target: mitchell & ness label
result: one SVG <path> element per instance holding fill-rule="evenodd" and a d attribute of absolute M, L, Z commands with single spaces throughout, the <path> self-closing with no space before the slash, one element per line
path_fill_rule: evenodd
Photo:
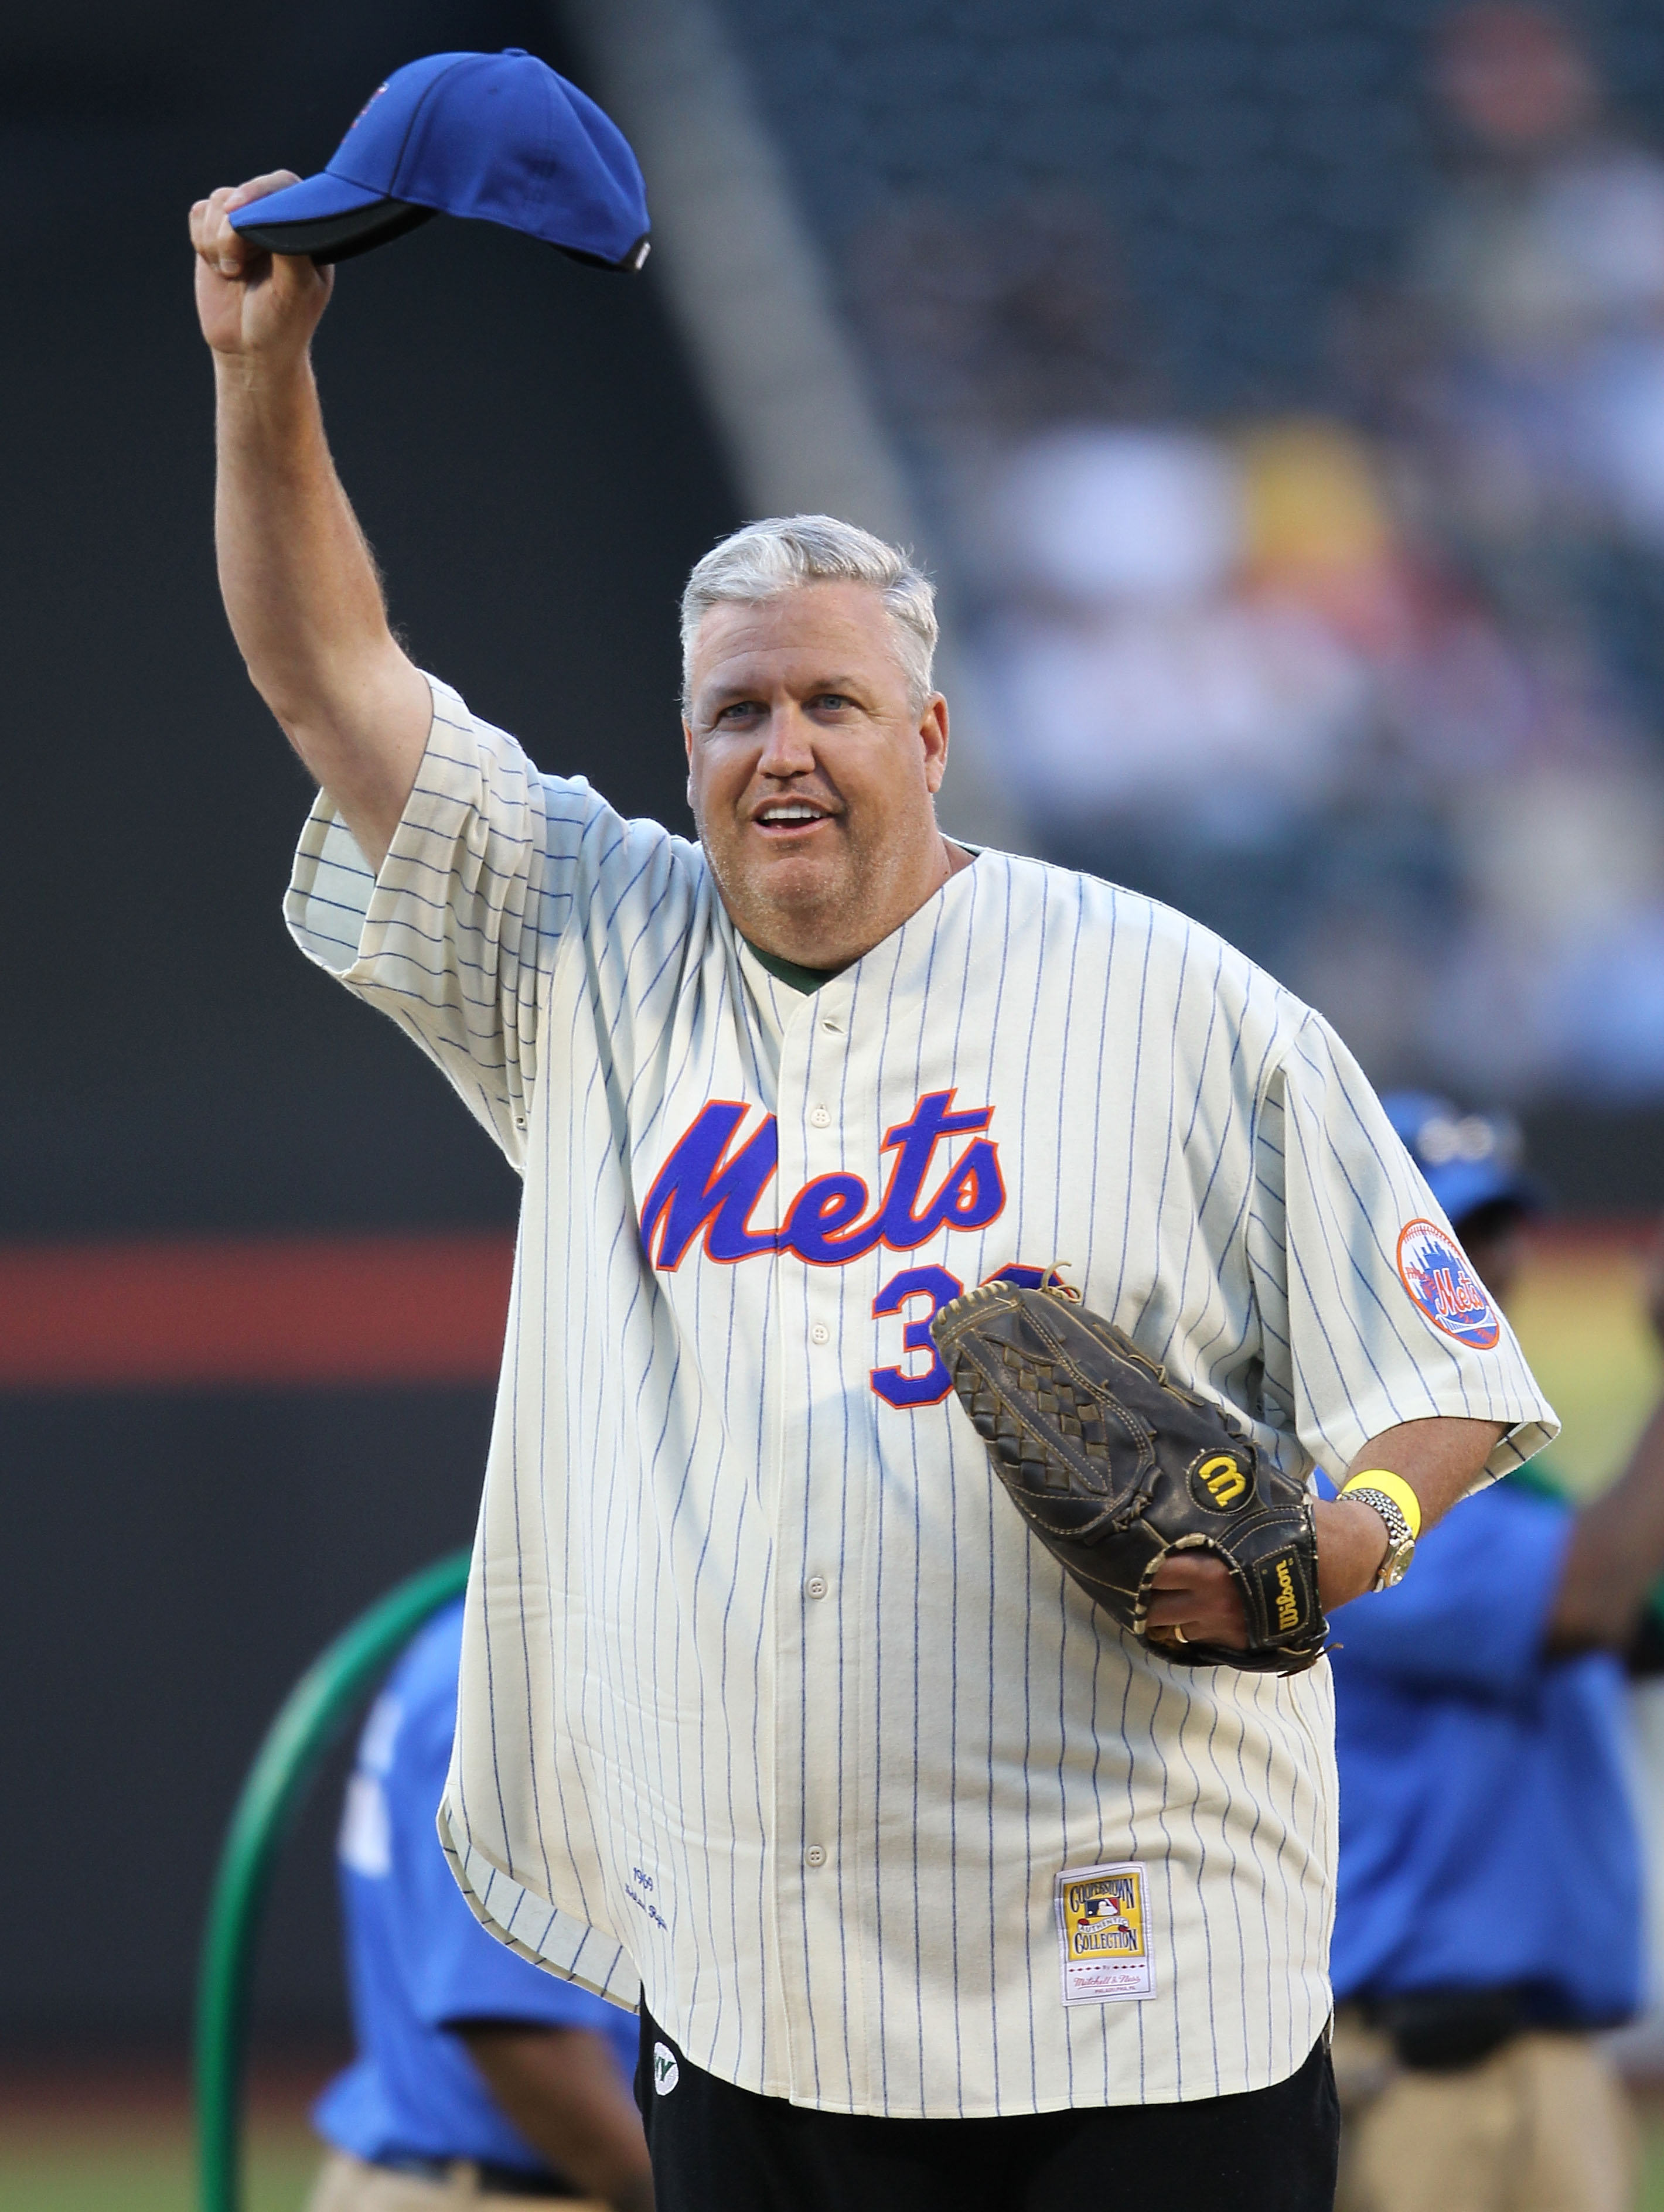
<path fill-rule="evenodd" d="M 1153 1966 L 1149 1952 L 1144 1868 L 1135 1862 L 1064 1870 L 1056 1879 L 1056 1905 L 1062 1964 L 1063 2000 L 1065 2005 L 1103 2002 L 1145 1997 L 1154 1994 Z"/>

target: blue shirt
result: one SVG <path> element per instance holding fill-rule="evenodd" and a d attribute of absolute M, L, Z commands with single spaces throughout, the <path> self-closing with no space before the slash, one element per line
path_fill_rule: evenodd
<path fill-rule="evenodd" d="M 636 2069 L 638 2019 L 527 1963 L 485 1931 L 464 1901 L 439 1843 L 435 1824 L 454 1731 L 463 1615 L 460 1599 L 435 1617 L 407 1650 L 368 1717 L 350 1784 L 338 1844 L 350 1999 L 359 2056 L 326 2089 L 314 2114 L 320 2132 L 335 2145 L 369 2160 L 405 2154 L 475 2160 L 544 2172 L 543 2161 L 494 2106 L 453 2022 L 485 2019 L 600 2031 L 610 2038 L 626 2075 Z"/>
<path fill-rule="evenodd" d="M 1434 1989 L 1528 1986 L 1534 2011 L 1546 2021 L 1587 2027 L 1624 2019 L 1640 2006 L 1643 1958 L 1641 1854 L 1624 1774 L 1625 1681 L 1618 1660 L 1604 1653 L 1551 1660 L 1543 1648 L 1572 1526 L 1570 1508 L 1509 1478 L 1459 1505 L 1419 1543 L 1409 1575 L 1397 1589 L 1351 1604 L 1337 1618 L 1333 1664 L 1341 1797 L 1338 1915 L 1331 1965 L 1337 1997 L 1381 1997 Z"/>

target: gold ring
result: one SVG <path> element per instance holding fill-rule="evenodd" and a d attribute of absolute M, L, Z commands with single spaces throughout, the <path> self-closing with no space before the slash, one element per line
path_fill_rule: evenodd
<path fill-rule="evenodd" d="M 1177 1624 L 1173 1624 L 1170 1632 L 1174 1642 L 1182 1646 L 1188 1643 L 1188 1639 L 1182 1626 Z"/>

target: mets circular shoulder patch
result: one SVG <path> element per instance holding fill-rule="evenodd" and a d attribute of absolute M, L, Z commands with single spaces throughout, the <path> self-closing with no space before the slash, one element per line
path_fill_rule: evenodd
<path fill-rule="evenodd" d="M 1417 1218 L 1407 1224 L 1400 1232 L 1396 1255 L 1398 1271 L 1410 1297 L 1428 1320 L 1445 1334 L 1477 1349 L 1490 1349 L 1499 1341 L 1501 1323 L 1496 1308 L 1453 1235 L 1435 1223 Z"/>

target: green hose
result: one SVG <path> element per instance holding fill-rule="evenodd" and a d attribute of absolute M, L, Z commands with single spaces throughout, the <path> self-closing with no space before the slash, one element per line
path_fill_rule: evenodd
<path fill-rule="evenodd" d="M 332 1642 L 291 1690 L 265 1735 L 237 1801 L 216 1876 L 204 1937 L 194 2029 L 200 2212 L 240 2212 L 242 2091 L 253 1971 L 261 1918 L 277 1856 L 320 1765 L 376 1681 L 425 1621 L 466 1586 L 470 1555 L 465 1551 L 448 1556 L 398 1585 Z"/>

